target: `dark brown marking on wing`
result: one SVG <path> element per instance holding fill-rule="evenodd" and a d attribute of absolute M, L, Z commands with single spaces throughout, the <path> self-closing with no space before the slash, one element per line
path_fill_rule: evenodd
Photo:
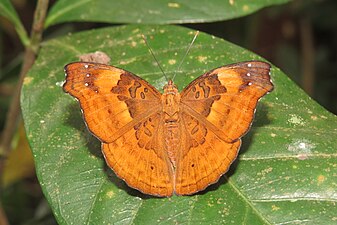
<path fill-rule="evenodd" d="M 201 81 L 200 83 L 199 81 L 199 85 L 203 90 L 204 94 L 204 98 L 208 98 L 210 93 L 210 87 L 206 85 L 205 81 Z"/>
<path fill-rule="evenodd" d="M 136 96 L 137 90 L 140 86 L 141 88 L 141 84 L 137 81 L 134 81 L 133 86 L 130 87 L 128 91 L 129 91 L 129 93 L 132 98 L 136 98 L 137 94 Z"/>

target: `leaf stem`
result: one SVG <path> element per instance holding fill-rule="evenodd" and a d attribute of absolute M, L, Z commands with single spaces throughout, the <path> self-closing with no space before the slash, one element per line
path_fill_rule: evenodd
<path fill-rule="evenodd" d="M 0 13 L 3 17 L 8 19 L 13 25 L 22 43 L 25 47 L 28 45 L 30 40 L 29 39 L 26 31 L 17 14 L 13 6 L 10 2 L 11 1 L 5 2 L 7 1 L 2 1 L 0 4 Z"/>
<path fill-rule="evenodd" d="M 22 23 L 17 22 L 19 23 L 14 24 L 15 29 L 23 45 L 26 47 L 30 44 L 30 41 L 25 29 L 24 28 L 22 24 Z"/>

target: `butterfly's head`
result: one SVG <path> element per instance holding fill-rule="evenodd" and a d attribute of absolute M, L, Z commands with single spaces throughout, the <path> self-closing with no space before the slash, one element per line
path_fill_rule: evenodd
<path fill-rule="evenodd" d="M 179 93 L 177 87 L 173 82 L 172 80 L 169 80 L 167 84 L 167 85 L 164 86 L 164 94 L 174 94 L 174 95 L 178 93 Z"/>

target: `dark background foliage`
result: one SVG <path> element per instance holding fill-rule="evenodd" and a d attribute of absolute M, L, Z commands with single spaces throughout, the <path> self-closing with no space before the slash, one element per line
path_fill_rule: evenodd
<path fill-rule="evenodd" d="M 237 19 L 221 22 L 193 24 L 185 24 L 184 26 L 200 30 L 232 42 L 250 50 L 265 58 L 281 69 L 287 74 L 314 99 L 330 111 L 337 115 L 337 72 L 336 68 L 337 62 L 337 0 L 298 0 L 284 5 L 271 7 L 263 9 L 254 14 Z M 32 158 L 28 150 L 22 161 L 18 160 L 14 161 L 13 168 L 19 165 L 26 165 L 21 172 L 17 169 L 18 174 L 10 175 L 5 182 L 7 183 L 1 195 L 2 203 L 9 219 L 12 224 L 51 224 L 55 223 L 53 216 L 44 198 L 34 173 Z M 13 28 L 7 21 L 0 17 L 0 132 L 4 125 L 6 112 L 15 86 L 22 61 L 23 47 Z M 107 24 L 99 23 L 70 23 L 53 26 L 45 31 L 44 38 L 49 39 L 69 32 L 107 26 Z M 32 23 L 33 13 L 36 2 L 31 0 L 17 0 L 13 2 L 19 15 L 28 31 Z M 21 128 L 17 135 L 21 142 L 20 146 L 27 149 L 29 148 L 23 137 L 25 137 Z"/>

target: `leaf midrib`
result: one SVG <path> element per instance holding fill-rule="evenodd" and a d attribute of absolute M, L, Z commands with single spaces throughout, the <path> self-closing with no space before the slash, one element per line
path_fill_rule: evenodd
<path fill-rule="evenodd" d="M 268 221 L 266 217 L 262 215 L 258 209 L 252 204 L 251 200 L 246 197 L 239 189 L 232 180 L 233 179 L 230 179 L 226 176 L 224 176 L 230 186 L 238 195 L 238 196 L 242 198 L 247 205 L 261 218 L 261 220 L 265 222 L 265 224 L 269 224 L 271 225 L 272 223 Z"/>

